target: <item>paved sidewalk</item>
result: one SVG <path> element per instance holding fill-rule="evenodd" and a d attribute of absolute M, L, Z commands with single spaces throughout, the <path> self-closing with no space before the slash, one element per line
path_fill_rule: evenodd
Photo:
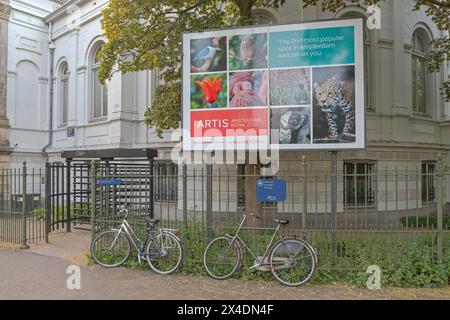
<path fill-rule="evenodd" d="M 194 299 L 206 300 L 215 299 L 260 299 L 264 300 L 285 299 L 445 299 L 450 300 L 450 287 L 434 289 L 402 289 L 392 288 L 377 290 L 358 289 L 335 285 L 307 285 L 297 288 L 286 287 L 276 282 L 263 282 L 232 280 L 218 281 L 205 277 L 196 276 L 192 277 L 179 274 L 160 276 L 149 271 L 123 269 L 106 269 L 99 266 L 87 266 L 85 257 L 89 243 L 89 231 L 76 231 L 69 234 L 60 234 L 53 238 L 48 246 L 40 246 L 24 251 L 5 248 L 0 250 L 0 299 L 167 299 L 171 300 Z M 68 290 L 66 286 L 67 277 L 66 270 L 70 264 L 78 264 L 81 269 L 81 290 Z"/>

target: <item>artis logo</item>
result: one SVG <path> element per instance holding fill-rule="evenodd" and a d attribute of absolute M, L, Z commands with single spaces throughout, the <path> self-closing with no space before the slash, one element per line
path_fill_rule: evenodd
<path fill-rule="evenodd" d="M 377 289 L 381 289 L 381 270 L 379 266 L 375 265 L 372 265 L 367 268 L 366 273 L 371 274 L 368 278 L 367 282 L 366 283 L 368 289 L 372 290 Z"/>
<path fill-rule="evenodd" d="M 370 30 L 380 30 L 381 28 L 381 10 L 379 6 L 375 5 L 372 5 L 367 8 L 367 12 L 369 15 L 367 19 L 367 28 Z"/>

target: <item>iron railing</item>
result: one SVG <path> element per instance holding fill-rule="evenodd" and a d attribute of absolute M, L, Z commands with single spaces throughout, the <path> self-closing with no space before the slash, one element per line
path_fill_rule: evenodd
<path fill-rule="evenodd" d="M 41 168 L 27 168 L 25 161 L 22 168 L 8 169 L 0 169 L 0 186 L 1 190 L 0 201 L 0 242 L 4 242 L 20 244 L 21 248 L 27 248 L 30 243 L 36 243 L 48 240 L 48 226 L 46 222 L 45 197 L 45 171 Z"/>
<path fill-rule="evenodd" d="M 12 242 L 26 247 L 31 243 L 48 240 L 48 233 L 59 228 L 69 231 L 71 225 L 81 224 L 90 226 L 93 234 L 116 225 L 120 219 L 116 212 L 119 204 L 126 204 L 131 211 L 130 222 L 136 226 L 142 226 L 145 218 L 151 216 L 161 219 L 161 226 L 181 228 L 188 261 L 201 261 L 201 252 L 211 238 L 219 234 L 233 231 L 240 220 L 242 209 L 254 212 L 261 216 L 261 220 L 249 221 L 247 227 L 257 229 L 248 232 L 249 242 L 264 248 L 265 231 L 274 226 L 273 218 L 290 219 L 290 224 L 282 230 L 285 234 L 310 240 L 319 250 L 323 263 L 338 269 L 361 269 L 362 253 L 366 260 L 388 257 L 395 262 L 409 248 L 428 248 L 435 262 L 450 259 L 450 187 L 450 171 L 444 168 L 442 160 L 436 162 L 433 170 L 423 170 L 422 166 L 386 167 L 375 164 L 351 165 L 341 161 L 337 172 L 336 215 L 332 214 L 331 173 L 326 165 L 321 170 L 321 164 L 304 161 L 284 161 L 276 174 L 267 167 L 253 166 L 251 170 L 234 165 L 217 165 L 177 166 L 157 161 L 84 161 L 61 164 L 48 164 L 46 170 L 29 168 L 24 164 L 22 168 L 0 170 L 1 201 L 0 222 L 0 242 Z M 255 193 L 256 183 L 258 179 L 285 179 L 287 184 L 287 199 L 283 202 L 257 202 Z M 121 181 L 110 185 L 98 183 L 100 178 Z"/>

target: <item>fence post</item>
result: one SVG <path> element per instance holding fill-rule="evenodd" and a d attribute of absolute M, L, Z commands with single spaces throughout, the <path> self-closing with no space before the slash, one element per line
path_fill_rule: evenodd
<path fill-rule="evenodd" d="M 302 223 L 302 227 L 305 228 L 306 228 L 306 218 L 308 207 L 308 205 L 307 200 L 308 202 L 307 195 L 307 169 L 306 156 L 302 154 L 303 177 L 304 183 L 303 203 Z"/>
<path fill-rule="evenodd" d="M 209 242 L 212 238 L 212 204 L 213 198 L 212 200 L 213 179 L 212 175 L 213 171 L 213 165 L 211 164 L 207 164 L 207 193 L 206 202 L 207 200 L 206 209 L 207 235 Z"/>
<path fill-rule="evenodd" d="M 336 241 L 337 225 L 337 151 L 331 151 L 331 206 L 332 226 L 331 224 L 332 230 L 331 236 L 332 244 L 332 251 L 335 256 L 337 253 Z"/>
<path fill-rule="evenodd" d="M 437 255 L 439 263 L 442 263 L 443 253 L 443 193 L 444 195 L 443 188 L 443 159 L 442 154 L 438 154 L 437 175 L 437 233 Z"/>
<path fill-rule="evenodd" d="M 67 232 L 71 232 L 71 203 L 70 199 L 71 191 L 70 193 L 71 179 L 71 159 L 67 159 L 66 162 L 66 208 L 67 212 L 66 219 L 66 228 Z"/>
<path fill-rule="evenodd" d="M 183 184 L 182 186 L 183 190 L 183 221 L 185 229 L 186 229 L 185 232 L 187 232 L 188 225 L 187 224 L 187 166 L 184 162 L 183 164 L 183 168 L 182 172 L 183 178 L 182 176 L 183 182 L 182 181 Z"/>
<path fill-rule="evenodd" d="M 149 168 L 150 176 L 149 187 L 150 195 L 149 200 L 150 214 L 150 218 L 154 218 L 154 191 L 155 177 L 154 160 L 155 159 L 151 158 L 149 160 Z"/>
<path fill-rule="evenodd" d="M 90 177 L 91 183 L 90 181 L 91 191 L 91 195 L 90 193 L 91 199 L 91 238 L 93 239 L 95 235 L 95 223 L 96 203 L 96 191 L 95 193 L 96 185 L 96 162 L 94 159 L 90 164 Z"/>
<path fill-rule="evenodd" d="M 45 242 L 48 243 L 49 241 L 49 234 L 51 230 L 50 211 L 50 194 L 51 196 L 50 189 L 50 174 L 51 166 L 49 162 L 46 162 L 45 177 Z"/>
<path fill-rule="evenodd" d="M 26 163 L 24 160 L 23 164 L 22 173 L 22 219 L 21 242 L 20 249 L 28 249 L 29 247 L 27 243 L 27 216 L 26 218 L 27 212 L 26 200 L 27 190 L 27 170 Z"/>

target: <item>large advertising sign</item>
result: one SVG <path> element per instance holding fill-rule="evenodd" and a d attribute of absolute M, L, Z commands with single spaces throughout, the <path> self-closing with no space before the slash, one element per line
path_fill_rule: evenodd
<path fill-rule="evenodd" d="M 183 34 L 183 150 L 223 150 L 260 149 L 277 147 L 282 150 L 347 149 L 360 149 L 365 148 L 363 19 L 326 21 L 287 25 L 281 25 L 189 33 Z"/>

